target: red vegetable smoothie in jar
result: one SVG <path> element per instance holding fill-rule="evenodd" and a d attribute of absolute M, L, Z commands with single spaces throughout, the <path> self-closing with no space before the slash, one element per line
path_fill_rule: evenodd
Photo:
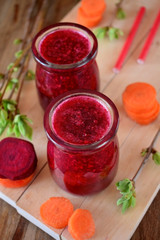
<path fill-rule="evenodd" d="M 44 29 L 36 35 L 33 41 L 32 48 L 34 56 L 37 62 L 36 73 L 36 84 L 38 92 L 41 105 L 45 109 L 52 99 L 61 94 L 67 91 L 75 89 L 85 89 L 98 90 L 99 84 L 99 74 L 97 66 L 95 59 L 97 52 L 97 41 L 93 33 L 88 29 L 77 24 L 69 23 L 60 23 L 48 27 Z"/>
<path fill-rule="evenodd" d="M 80 61 L 88 55 L 90 51 L 91 46 L 90 45 L 89 39 L 84 35 L 76 31 L 68 29 L 61 29 L 63 30 L 58 30 L 51 33 L 41 40 L 40 45 L 40 50 L 41 56 L 49 62 L 51 62 L 57 64 L 71 64 Z"/>
<path fill-rule="evenodd" d="M 118 142 L 116 134 L 118 123 L 118 113 L 116 107 L 107 97 L 100 93 L 94 91 L 92 92 L 84 91 L 79 93 L 78 92 L 66 95 L 64 98 L 50 104 L 46 111 L 44 123 L 46 132 L 49 139 L 47 153 L 48 151 L 48 161 L 52 176 L 59 186 L 70 192 L 83 195 L 97 192 L 107 187 L 113 179 L 117 170 L 119 152 L 118 149 Z"/>

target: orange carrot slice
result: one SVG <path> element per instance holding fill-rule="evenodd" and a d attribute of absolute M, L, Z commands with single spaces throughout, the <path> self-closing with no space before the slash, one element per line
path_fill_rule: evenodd
<path fill-rule="evenodd" d="M 127 108 L 124 106 L 125 109 L 128 115 L 133 116 L 133 118 L 138 119 L 138 118 L 143 120 L 151 118 L 154 116 L 158 115 L 160 108 L 160 106 L 158 102 L 156 100 L 155 104 L 151 110 L 147 111 L 142 111 L 138 113 L 136 112 L 131 111 Z"/>
<path fill-rule="evenodd" d="M 33 178 L 34 174 L 31 174 L 30 176 L 24 179 L 16 180 L 12 180 L 4 178 L 0 178 L 0 185 L 1 183 L 4 187 L 11 188 L 17 188 L 26 186 Z"/>
<path fill-rule="evenodd" d="M 103 0 L 82 0 L 81 3 L 81 7 L 86 16 L 90 17 L 99 16 L 103 14 L 106 8 L 106 2 Z"/>
<path fill-rule="evenodd" d="M 62 197 L 52 197 L 40 206 L 40 214 L 43 221 L 47 224 L 55 228 L 60 229 L 65 227 L 68 225 L 68 221 L 71 216 L 73 212 L 73 206 L 69 199 Z"/>
<path fill-rule="evenodd" d="M 157 102 L 156 97 L 155 99 L 152 103 L 152 104 L 144 106 L 146 107 L 144 108 L 140 108 L 138 109 L 131 106 L 126 103 L 128 102 L 123 102 L 124 108 L 131 112 L 134 112 L 136 114 L 140 114 L 150 112 L 154 110 L 155 108 L 156 105 L 157 107 Z"/>
<path fill-rule="evenodd" d="M 127 87 L 123 93 L 122 97 L 123 101 L 126 105 L 126 106 L 130 106 L 134 111 L 138 110 L 139 111 L 147 108 L 145 107 L 148 106 L 152 106 L 154 101 L 155 101 L 156 96 L 156 92 L 155 88 L 151 85 L 147 83 L 141 82 L 137 82 L 132 84 L 131 84 L 127 86 Z"/>
<path fill-rule="evenodd" d="M 74 211 L 74 212 L 70 218 L 68 224 L 68 229 L 70 233 L 75 240 L 85 240 L 91 238 L 95 233 L 95 224 L 91 214 L 89 210 L 82 209 L 78 209 Z"/>
<path fill-rule="evenodd" d="M 87 27 L 93 27 L 97 25 L 101 20 L 102 19 L 102 15 L 97 15 L 90 17 L 86 15 L 81 7 L 78 9 L 78 11 L 77 20 L 79 24 L 83 25 Z"/>
<path fill-rule="evenodd" d="M 144 125 L 148 124 L 154 121 L 158 116 L 160 111 L 160 106 L 158 102 L 156 106 L 155 104 L 155 109 L 154 107 L 153 111 L 140 114 L 136 114 L 133 112 L 131 112 L 126 109 L 125 108 L 126 112 L 130 118 L 134 120 L 138 123 Z"/>
<path fill-rule="evenodd" d="M 140 124 L 148 124 L 155 120 L 158 116 L 160 110 L 160 106 L 157 100 L 156 99 L 156 92 L 155 88 L 151 85 L 147 83 L 141 82 L 137 82 L 127 86 L 125 90 L 122 95 L 122 97 L 124 108 L 128 116 L 135 121 Z"/>

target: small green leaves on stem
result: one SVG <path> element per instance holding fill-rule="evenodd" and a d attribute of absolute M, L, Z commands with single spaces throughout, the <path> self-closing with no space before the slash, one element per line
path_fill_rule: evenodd
<path fill-rule="evenodd" d="M 97 38 L 102 39 L 106 37 L 108 37 L 111 41 L 115 39 L 117 39 L 120 37 L 118 36 L 123 36 L 123 31 L 120 29 L 112 26 L 112 24 L 108 25 L 110 26 L 101 27 L 94 30 L 94 32 Z M 126 15 L 124 11 L 121 6 L 121 4 L 123 0 L 118 0 L 116 4 L 116 13 L 115 17 L 117 17 L 119 19 L 123 19 L 127 16 Z"/>
<path fill-rule="evenodd" d="M 23 50 L 20 50 L 16 52 L 15 55 L 15 56 L 17 59 L 21 57 L 23 53 Z"/>
<path fill-rule="evenodd" d="M 122 195 L 122 196 L 117 202 L 117 206 L 122 205 L 122 213 L 126 213 L 124 212 L 130 207 L 135 207 L 136 203 L 136 195 L 135 191 L 134 182 L 131 180 L 127 178 L 125 179 L 124 179 L 116 183 L 117 190 L 119 190 Z"/>
<path fill-rule="evenodd" d="M 7 90 L 12 90 L 15 85 L 15 90 L 17 90 L 19 85 L 19 82 L 17 78 L 11 78 L 11 79 L 8 84 L 7 87 L 6 91 Z"/>
<path fill-rule="evenodd" d="M 143 149 L 142 148 L 141 155 L 143 158 L 143 160 L 140 165 L 138 169 L 135 174 L 131 180 L 127 178 L 116 183 L 117 190 L 119 190 L 122 195 L 122 197 L 117 201 L 117 205 L 122 205 L 122 213 L 123 213 L 130 207 L 134 207 L 136 203 L 136 196 L 134 183 L 136 178 L 142 169 L 146 161 L 150 155 L 151 154 L 152 154 L 152 158 L 155 163 L 155 164 L 160 165 L 160 152 L 159 152 L 153 148 L 153 145 L 157 138 L 160 132 L 160 129 L 158 129 L 158 130 L 152 141 L 151 145 L 147 148 Z"/>
<path fill-rule="evenodd" d="M 0 135 L 2 135 L 2 134 L 9 125 L 10 122 L 11 124 L 13 117 L 13 115 L 16 109 L 16 103 L 14 101 L 10 100 L 2 100 L 2 102 L 0 108 Z"/>
<path fill-rule="evenodd" d="M 13 100 L 3 99 L 1 105 L 2 103 L 2 109 L 6 110 L 7 111 L 11 111 L 11 112 L 16 110 L 16 105 L 17 105 L 16 101 Z"/>
<path fill-rule="evenodd" d="M 106 26 L 108 27 L 103 27 L 95 29 L 95 31 L 94 32 L 97 38 L 102 39 L 106 37 L 107 35 L 108 37 L 111 41 L 115 39 L 117 39 L 120 37 L 118 36 L 123 36 L 123 32 L 119 29 L 114 27 L 110 27 Z"/>
<path fill-rule="evenodd" d="M 7 132 L 7 136 L 14 135 L 17 137 L 23 136 L 24 137 L 29 139 L 30 141 L 32 138 L 32 129 L 29 124 L 32 124 L 32 121 L 25 115 L 21 115 L 17 109 L 17 104 L 15 101 L 6 99 L 3 99 L 1 104 L 0 111 L 0 136 L 5 130 L 6 128 Z"/>
<path fill-rule="evenodd" d="M 22 136 L 27 138 L 31 140 L 32 138 L 32 129 L 28 124 L 28 123 L 32 123 L 32 122 L 29 118 L 28 119 L 26 115 L 23 115 L 17 114 L 14 119 L 13 124 L 12 130 L 13 129 L 15 128 L 14 132 L 16 136 L 22 135 Z"/>
<path fill-rule="evenodd" d="M 95 29 L 95 31 L 94 32 L 97 38 L 102 39 L 106 37 L 108 29 L 107 31 L 107 27 L 103 27 Z"/>
<path fill-rule="evenodd" d="M 157 152 L 153 153 L 152 158 L 154 160 L 155 164 L 160 165 L 160 152 L 156 151 Z"/>
<path fill-rule="evenodd" d="M 117 7 L 117 11 L 116 15 L 117 19 L 125 19 L 126 18 L 126 14 L 122 8 L 120 6 L 118 9 Z"/>
<path fill-rule="evenodd" d="M 24 41 L 23 40 L 18 38 L 16 39 L 15 39 L 13 43 L 16 45 L 20 44 Z"/>
<path fill-rule="evenodd" d="M 146 149 L 142 149 L 141 153 L 140 153 L 142 157 L 145 157 L 148 152 L 148 148 L 144 148 Z"/>
<path fill-rule="evenodd" d="M 8 114 L 8 112 L 6 110 L 2 109 L 0 109 L 0 127 L 5 127 L 7 122 Z"/>
<path fill-rule="evenodd" d="M 108 30 L 108 36 L 111 41 L 115 39 L 118 39 L 120 37 L 118 36 L 123 36 L 123 34 L 122 30 L 121 30 L 118 28 L 110 27 Z"/>
<path fill-rule="evenodd" d="M 121 5 L 123 1 L 124 0 L 117 0 L 116 5 L 117 10 L 116 13 L 116 17 L 119 19 L 123 19 L 127 16 L 126 15 L 124 11 L 121 6 Z"/>
<path fill-rule="evenodd" d="M 7 67 L 7 70 L 10 70 L 14 65 L 14 63 L 10 63 Z M 13 68 L 13 72 L 17 72 L 18 70 L 18 66 Z"/>
<path fill-rule="evenodd" d="M 8 71 L 9 70 L 13 67 L 14 63 L 10 63 L 7 67 Z"/>
<path fill-rule="evenodd" d="M 153 148 L 151 150 L 152 158 L 155 163 L 155 164 L 160 165 L 160 152 L 159 152 Z M 142 149 L 141 154 L 142 158 L 143 157 L 148 153 L 148 148 L 144 148 L 146 149 Z"/>

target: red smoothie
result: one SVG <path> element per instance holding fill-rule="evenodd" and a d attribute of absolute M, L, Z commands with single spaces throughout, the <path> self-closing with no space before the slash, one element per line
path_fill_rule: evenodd
<path fill-rule="evenodd" d="M 85 89 L 98 90 L 99 86 L 99 73 L 97 65 L 95 59 L 97 52 L 97 41 L 94 35 L 90 30 L 75 24 L 69 24 L 62 23 L 48 27 L 37 34 L 33 41 L 32 48 L 33 53 L 35 58 L 37 62 L 36 73 L 36 84 L 41 105 L 45 109 L 52 99 L 61 94 L 70 90 L 77 89 Z"/>
<path fill-rule="evenodd" d="M 62 29 L 64 30 L 58 30 L 51 33 L 41 40 L 40 45 L 40 52 L 42 57 L 48 61 L 52 63 L 59 64 L 71 64 L 79 61 L 86 57 L 89 53 L 91 48 L 89 40 L 86 36 L 76 31 L 71 30 L 67 29 Z"/>
<path fill-rule="evenodd" d="M 86 96 L 80 96 L 67 100 L 58 106 L 55 111 L 52 119 L 53 123 L 53 128 L 56 134 L 65 141 L 72 144 L 83 145 L 90 144 L 95 142 L 99 140 L 106 134 L 110 127 L 111 117 L 109 112 L 101 103 L 94 99 L 90 97 Z"/>
<path fill-rule="evenodd" d="M 64 189 L 74 193 L 83 195 L 97 192 L 105 188 L 113 179 L 117 171 L 118 159 L 118 142 L 116 136 L 111 137 L 114 133 L 115 129 L 113 129 L 113 114 L 111 114 L 111 110 L 101 101 L 91 96 L 80 95 L 69 98 L 61 102 L 54 110 L 50 120 L 51 129 L 60 142 L 64 143 L 67 146 L 61 146 L 50 139 L 48 143 L 48 160 L 52 176 L 59 185 Z M 110 137 L 108 141 L 105 141 L 106 136 Z"/>

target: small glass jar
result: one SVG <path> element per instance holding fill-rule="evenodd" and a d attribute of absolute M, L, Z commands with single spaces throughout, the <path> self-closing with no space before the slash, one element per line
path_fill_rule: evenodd
<path fill-rule="evenodd" d="M 64 22 L 49 26 L 40 31 L 34 38 L 32 44 L 32 49 L 33 55 L 37 63 L 36 68 L 36 85 L 38 92 L 40 102 L 41 106 L 45 109 L 52 99 L 61 94 L 67 91 L 75 89 L 84 89 L 99 90 L 99 72 L 95 58 L 97 54 L 97 50 L 98 46 L 97 40 L 94 34 L 90 30 L 85 27 L 78 24 L 72 23 L 64 23 Z M 87 55 L 79 61 L 78 58 L 78 53 L 71 63 L 68 64 L 54 63 L 44 58 L 41 53 L 40 48 L 41 45 L 47 36 L 58 31 L 62 31 L 67 30 L 73 31 L 80 34 L 80 36 L 84 36 L 88 41 L 90 45 L 90 49 Z M 61 53 L 62 49 L 60 46 L 58 54 Z M 67 47 L 69 48 L 69 42 Z M 77 61 L 74 60 L 77 59 Z"/>
<path fill-rule="evenodd" d="M 106 96 L 96 91 L 88 90 L 80 90 L 82 91 L 73 90 L 54 99 L 47 108 L 44 117 L 44 126 L 48 140 L 47 150 L 48 162 L 52 177 L 59 186 L 65 190 L 75 194 L 84 195 L 98 192 L 106 188 L 111 182 L 115 176 L 117 171 L 119 155 L 119 147 L 116 133 L 118 128 L 119 116 L 117 109 L 113 102 Z M 97 101 L 109 111 L 110 121 L 108 130 L 105 135 L 93 143 L 75 144 L 71 143 L 63 139 L 58 135 L 53 126 L 53 117 L 55 113 L 61 106 L 69 100 L 74 101 L 75 97 L 87 97 Z M 80 115 L 84 113 L 82 108 L 80 111 L 75 111 L 75 116 L 73 115 L 76 122 L 78 121 L 76 128 L 79 127 L 80 134 L 84 134 L 82 128 Z M 65 126 L 70 127 L 64 117 L 61 120 Z"/>

